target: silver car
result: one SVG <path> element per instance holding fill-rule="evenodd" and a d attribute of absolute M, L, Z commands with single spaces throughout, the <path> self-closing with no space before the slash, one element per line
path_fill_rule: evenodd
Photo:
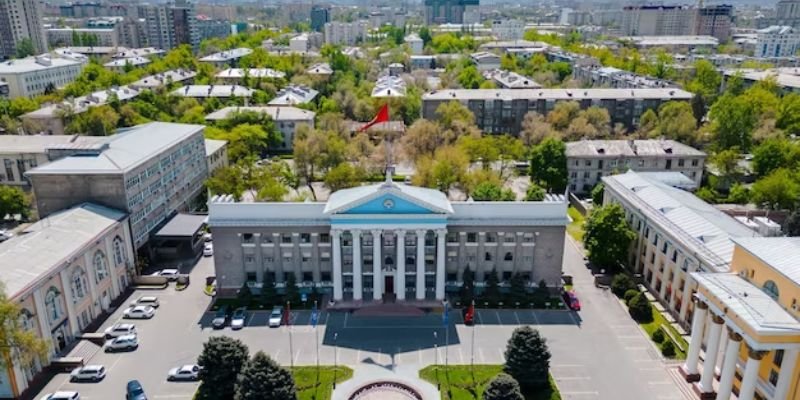
<path fill-rule="evenodd" d="M 283 315 L 283 306 L 275 306 L 270 314 L 268 322 L 270 327 L 280 327 L 282 323 Z"/>
<path fill-rule="evenodd" d="M 70 374 L 70 379 L 72 382 L 81 381 L 87 381 L 96 382 L 100 381 L 104 378 L 106 374 L 106 370 L 104 366 L 100 365 L 87 365 L 74 369 Z"/>
<path fill-rule="evenodd" d="M 134 306 L 126 309 L 123 313 L 123 317 L 127 319 L 149 319 L 153 317 L 155 313 L 155 309 L 150 306 Z"/>
<path fill-rule="evenodd" d="M 104 332 L 106 338 L 113 338 L 125 335 L 137 334 L 136 329 L 133 324 L 122 323 L 118 323 L 106 329 Z"/>
<path fill-rule="evenodd" d="M 155 296 L 142 296 L 135 300 L 130 303 L 130 307 L 141 306 L 150 306 L 157 309 L 160 305 L 158 298 Z"/>
<path fill-rule="evenodd" d="M 170 381 L 195 381 L 199 379 L 200 366 L 192 364 L 190 365 L 184 365 L 180 367 L 173 368 L 169 370 L 167 380 Z"/>
<path fill-rule="evenodd" d="M 138 348 L 138 339 L 136 335 L 125 335 L 110 340 L 105 343 L 105 351 L 110 352 L 124 350 L 133 350 Z"/>
<path fill-rule="evenodd" d="M 70 391 L 59 391 L 54 393 L 44 395 L 40 400 L 80 400 L 80 396 L 78 392 Z"/>

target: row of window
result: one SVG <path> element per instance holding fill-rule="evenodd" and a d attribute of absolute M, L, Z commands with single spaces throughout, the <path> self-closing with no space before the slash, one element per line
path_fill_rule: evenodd
<path fill-rule="evenodd" d="M 513 232 L 504 233 L 502 234 L 495 232 L 486 232 L 484 236 L 484 243 L 498 243 L 517 244 L 517 234 Z M 289 233 L 282 233 L 277 240 L 280 244 L 293 244 L 293 234 Z M 362 246 L 368 247 L 373 245 L 374 237 L 370 234 L 362 234 L 360 238 Z M 384 246 L 395 246 L 396 235 L 387 235 L 382 238 L 382 242 Z M 468 232 L 465 239 L 467 243 L 479 243 L 479 234 L 476 232 Z M 299 233 L 299 243 L 304 244 L 308 244 L 312 243 L 312 234 L 308 233 Z M 255 244 L 255 235 L 251 233 L 242 233 L 242 243 L 249 244 Z M 353 240 L 351 234 L 346 232 L 341 237 L 343 247 L 352 246 Z M 449 232 L 446 237 L 447 243 L 458 243 L 460 234 L 457 232 Z M 406 246 L 416 246 L 417 242 L 417 235 L 407 235 L 404 238 Z M 522 235 L 521 243 L 533 243 L 535 234 L 531 232 L 527 232 Z M 260 242 L 267 244 L 276 242 L 272 234 L 262 234 Z M 427 233 L 425 240 L 425 246 L 435 246 L 435 235 L 431 233 Z M 327 233 L 319 233 L 319 243 L 330 243 L 330 235 Z"/>

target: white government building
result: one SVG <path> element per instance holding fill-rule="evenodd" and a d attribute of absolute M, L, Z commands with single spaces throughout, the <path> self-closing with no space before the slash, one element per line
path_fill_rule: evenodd
<path fill-rule="evenodd" d="M 392 182 L 389 178 L 386 182 L 340 190 L 332 194 L 327 202 L 274 202 L 244 203 L 234 202 L 231 196 L 214 196 L 209 203 L 209 224 L 214 236 L 214 253 L 218 294 L 232 297 L 246 283 L 252 287 L 260 287 L 265 282 L 275 282 L 280 289 L 292 273 L 301 291 L 315 290 L 332 295 L 334 301 L 386 300 L 388 296 L 401 300 L 443 300 L 447 291 L 457 291 L 461 284 L 464 270 L 468 267 L 475 272 L 476 286 L 482 287 L 488 275 L 494 271 L 504 284 L 519 272 L 532 287 L 543 279 L 550 287 L 560 287 L 568 203 L 563 195 L 550 195 L 542 202 L 501 202 L 451 201 L 440 191 Z"/>

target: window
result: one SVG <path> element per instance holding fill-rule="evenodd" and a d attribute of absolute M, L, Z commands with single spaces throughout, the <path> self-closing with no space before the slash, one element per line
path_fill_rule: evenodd
<path fill-rule="evenodd" d="M 512 272 L 510 271 L 503 271 L 502 274 L 502 281 L 507 282 L 511 279 L 512 275 Z"/>
<path fill-rule="evenodd" d="M 319 242 L 322 243 L 330 243 L 330 234 L 326 233 L 321 233 L 319 236 Z"/>
<path fill-rule="evenodd" d="M 683 167 L 685 162 L 685 160 L 683 159 L 678 159 L 678 165 L 679 167 Z"/>
<path fill-rule="evenodd" d="M 59 320 L 63 312 L 62 307 L 61 300 L 59 299 L 60 293 L 56 287 L 51 286 L 48 291 L 45 297 L 45 303 L 48 317 L 50 322 L 54 322 Z"/>
<path fill-rule="evenodd" d="M 513 254 L 511 252 L 507 252 L 504 257 L 504 261 L 513 261 Z"/>
<path fill-rule="evenodd" d="M 253 243 L 253 234 L 251 233 L 243 233 L 242 236 L 243 243 Z"/>
<path fill-rule="evenodd" d="M 292 235 L 290 234 L 282 234 L 281 237 L 281 243 L 284 244 L 291 244 L 292 242 Z"/>
<path fill-rule="evenodd" d="M 25 330 L 30 330 L 34 328 L 32 319 L 33 315 L 30 311 L 23 307 L 20 311 L 20 315 L 19 322 L 21 327 Z"/>
<path fill-rule="evenodd" d="M 106 259 L 105 255 L 99 250 L 95 253 L 93 265 L 94 264 L 96 282 L 99 283 L 108 276 L 108 271 Z"/>
<path fill-rule="evenodd" d="M 486 252 L 485 255 L 485 261 L 490 261 L 492 260 L 492 256 L 490 252 Z"/>
<path fill-rule="evenodd" d="M 300 242 L 303 243 L 310 243 L 311 241 L 311 235 L 308 233 L 302 233 L 300 236 Z"/>
<path fill-rule="evenodd" d="M 321 275 L 321 281 L 324 282 L 330 282 L 331 280 L 331 273 L 329 272 L 322 272 Z"/>
<path fill-rule="evenodd" d="M 76 301 L 85 297 L 86 293 L 86 275 L 84 269 L 79 266 L 73 271 L 72 278 L 72 288 L 73 300 Z"/>
<path fill-rule="evenodd" d="M 473 232 L 469 232 L 471 233 L 467 233 L 467 243 L 477 243 L 477 234 Z"/>
<path fill-rule="evenodd" d="M 769 376 L 769 381 L 771 385 L 776 386 L 778 381 L 778 375 L 777 371 L 773 370 L 771 370 Z"/>
<path fill-rule="evenodd" d="M 127 258 L 126 253 L 122 239 L 118 236 L 116 236 L 113 241 L 113 246 L 114 256 L 115 262 L 117 266 L 122 266 L 126 262 Z"/>
<path fill-rule="evenodd" d="M 698 166 L 699 162 L 699 160 L 698 159 L 695 159 L 691 160 L 691 165 L 694 167 Z"/>
<path fill-rule="evenodd" d="M 782 364 L 782 362 L 784 354 L 784 350 L 780 349 L 782 350 L 776 350 L 773 358 L 773 362 L 776 366 L 780 367 Z"/>
<path fill-rule="evenodd" d="M 762 289 L 763 291 L 775 300 L 777 301 L 779 297 L 779 290 L 777 286 L 774 281 L 770 280 L 769 280 L 767 281 L 766 281 Z"/>
<path fill-rule="evenodd" d="M 254 282 L 257 280 L 257 276 L 256 272 L 247 272 L 246 275 L 246 281 L 249 282 Z"/>
<path fill-rule="evenodd" d="M 313 282 L 313 273 L 311 272 L 303 272 L 302 276 L 303 280 L 303 282 Z"/>
<path fill-rule="evenodd" d="M 485 238 L 485 243 L 496 243 L 497 241 L 497 233 L 493 232 L 487 232 Z"/>
<path fill-rule="evenodd" d="M 510 234 L 506 234 L 504 237 L 504 243 L 514 243 L 516 242 L 516 238 L 515 234 L 511 233 Z"/>

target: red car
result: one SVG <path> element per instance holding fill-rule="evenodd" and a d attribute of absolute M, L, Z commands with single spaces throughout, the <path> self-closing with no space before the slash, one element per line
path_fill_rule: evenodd
<path fill-rule="evenodd" d="M 580 311 L 581 307 L 580 302 L 574 292 L 570 291 L 564 291 L 562 296 L 569 309 L 575 311 Z"/>

